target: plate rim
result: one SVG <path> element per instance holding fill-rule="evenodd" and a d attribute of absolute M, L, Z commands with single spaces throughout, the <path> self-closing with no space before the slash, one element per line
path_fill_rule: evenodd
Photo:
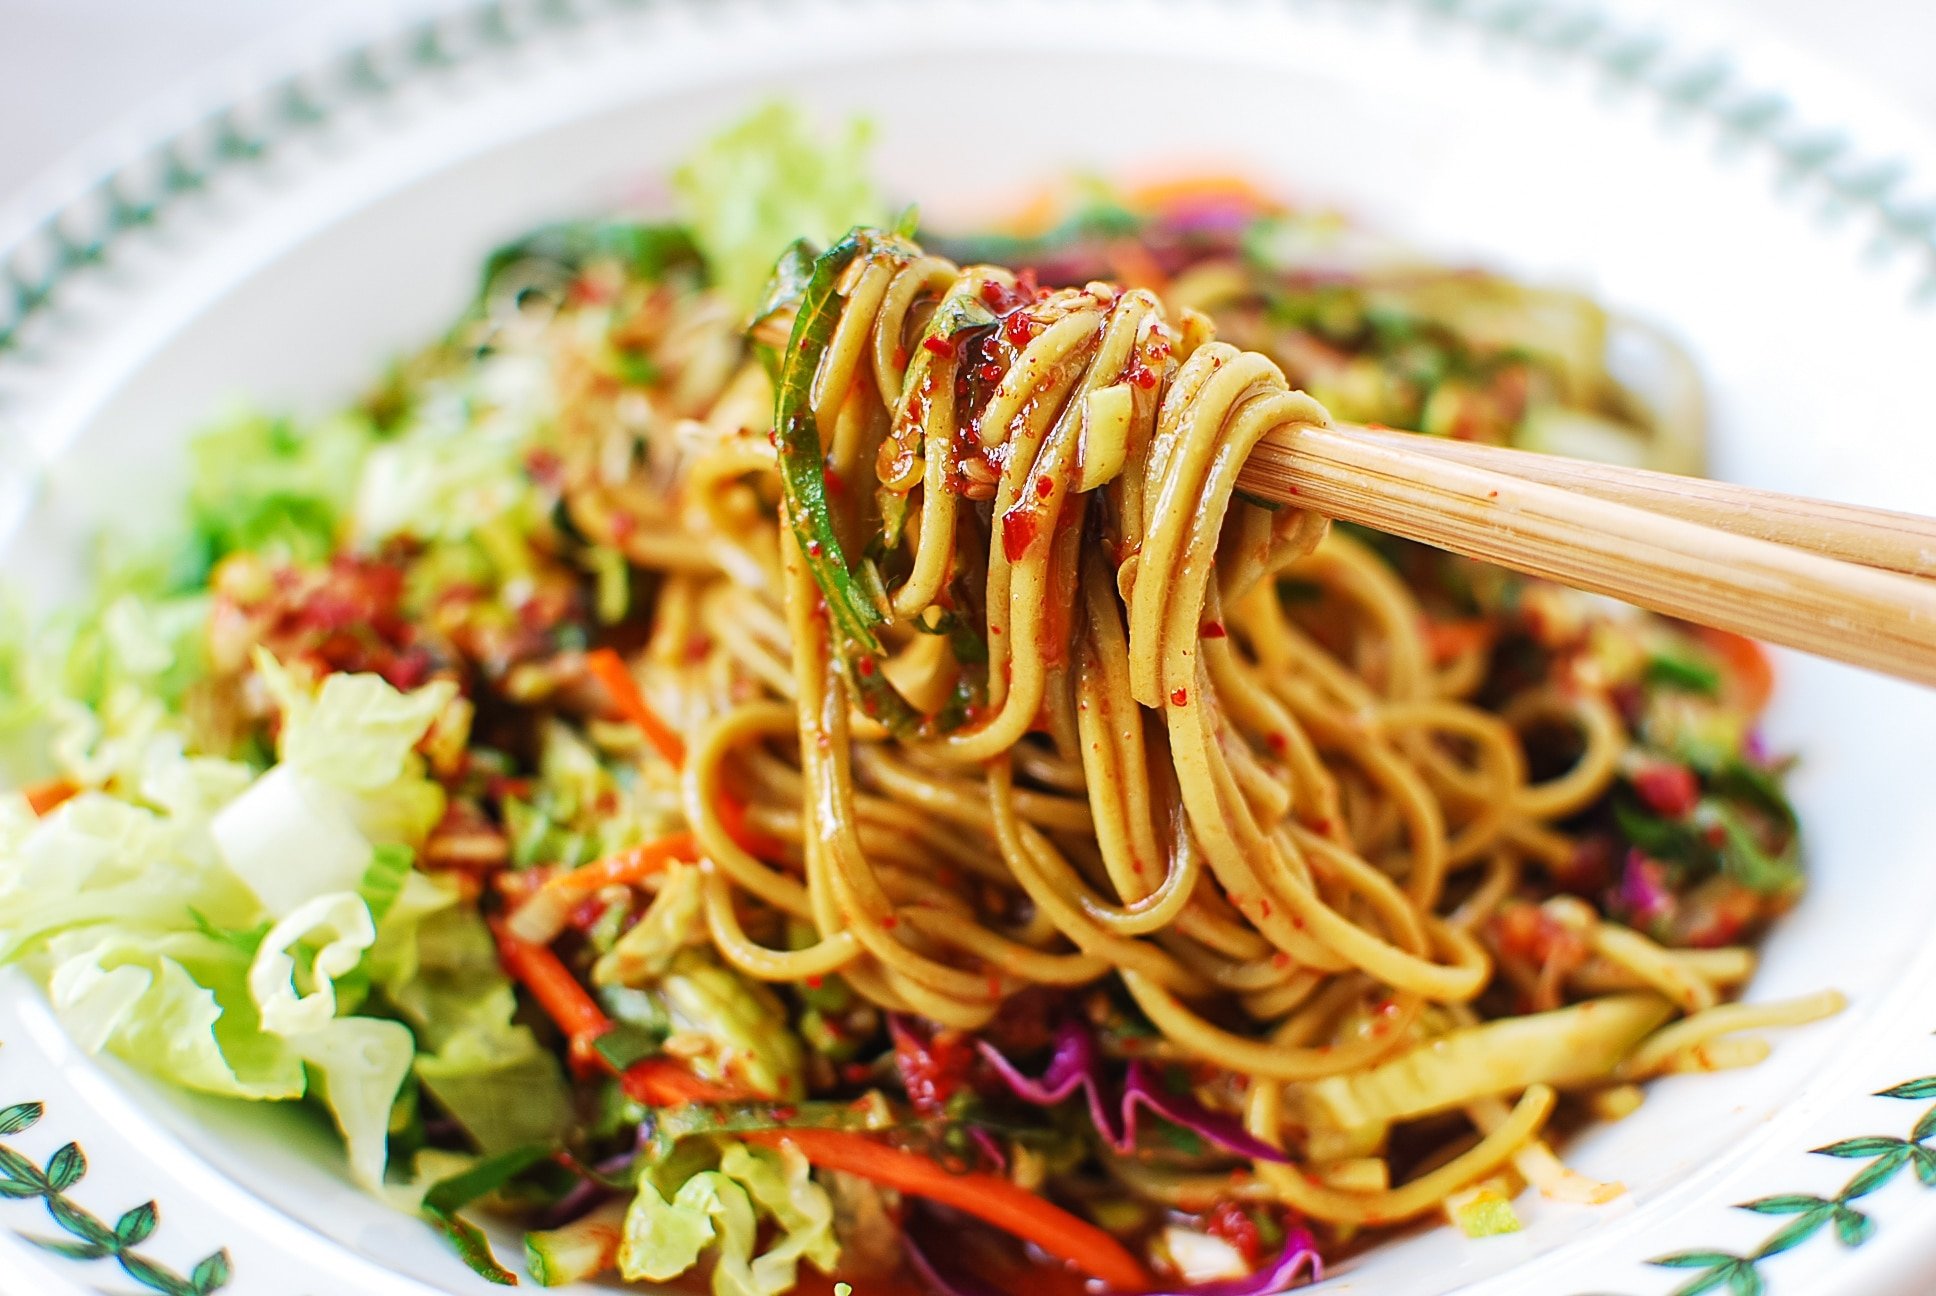
<path fill-rule="evenodd" d="M 493 0 L 419 0 L 331 39 L 315 24 L 300 24 L 246 59 L 189 81 L 163 98 L 172 126 L 114 127 L 70 153 L 77 162 L 43 171 L 0 208 L 0 416 L 8 411 L 8 378 L 57 371 L 62 354 L 86 347 L 86 330 L 39 350 L 33 331 L 58 319 L 72 286 L 112 270 L 116 249 L 222 177 L 263 161 L 310 128 L 384 102 L 401 88 L 616 16 L 786 7 L 788 0 Z M 1920 123 L 1911 129 L 1918 162 L 1903 161 L 1902 150 L 1860 147 L 1848 128 L 1814 126 L 1793 105 L 1813 97 L 1853 104 L 1858 94 L 1829 74 L 1827 89 L 1793 95 L 1759 86 L 1736 49 L 1780 47 L 1797 64 L 1814 62 L 1759 33 L 1740 32 L 1718 54 L 1687 33 L 1695 24 L 1638 17 L 1647 6 L 1622 0 L 1587 6 L 1539 0 L 1254 0 L 1286 11 L 1353 10 L 1444 25 L 1572 65 L 1583 65 L 1668 110 L 1717 124 L 1744 147 L 1772 152 L 1788 177 L 1862 220 L 1883 248 L 1909 251 L 1921 264 L 1920 301 L 1936 292 L 1936 189 L 1930 186 L 1936 138 Z M 1936 1104 L 1898 1134 L 1856 1136 L 1807 1152 L 1862 1163 L 1834 1196 L 1781 1192 L 1738 1205 L 1772 1220 L 1763 1242 L 1751 1249 L 1693 1248 L 1646 1261 L 1688 1276 L 1670 1296 L 1763 1291 L 1761 1263 L 1830 1235 L 1852 1249 L 1876 1236 L 1876 1223 L 1852 1205 L 1904 1175 L 1936 1188 Z M 65 1201 L 74 1159 L 34 1166 L 5 1144 L 43 1119 L 31 1098 L 0 1108 L 0 1176 L 38 1190 L 0 1200 L 44 1201 L 76 1264 L 118 1263 L 123 1276 L 166 1296 L 207 1296 L 229 1281 L 225 1249 L 186 1276 L 159 1268 L 139 1254 L 154 1227 L 131 1210 L 111 1228 Z M 1904 1080 L 1871 1095 L 1910 1103 L 1936 1099 L 1936 1073 Z M 1241 9 L 1248 0 L 1178 0 L 1177 7 Z M 10 1227 L 0 1235 L 0 1260 L 20 1253 Z"/>

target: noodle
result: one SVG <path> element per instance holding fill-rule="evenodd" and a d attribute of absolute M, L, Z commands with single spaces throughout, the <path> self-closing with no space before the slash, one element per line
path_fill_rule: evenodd
<path fill-rule="evenodd" d="M 1689 1014 L 1620 1061 L 1620 1077 L 1733 1060 L 1710 1041 L 1729 1030 L 1803 1020 L 1829 1007 L 1717 1008 L 1720 987 L 1747 974 L 1727 953 L 1675 952 L 1576 903 L 1549 918 L 1584 943 L 1575 968 L 1497 966 L 1486 932 L 1522 887 L 1525 863 L 1565 871 L 1577 851 L 1563 824 L 1607 794 L 1628 743 L 1623 721 L 1600 695 L 1539 683 L 1488 704 L 1484 645 L 1462 647 L 1436 666 L 1413 590 L 1370 546 L 1294 509 L 1269 509 L 1235 493 L 1238 468 L 1266 429 L 1329 421 L 1264 358 L 1211 340 L 1199 319 L 1174 328 L 1153 293 L 1104 285 L 1038 291 L 1001 269 L 956 266 L 893 236 L 860 233 L 819 263 L 781 369 L 778 452 L 731 434 L 687 463 L 683 538 L 626 539 L 632 561 L 683 577 L 704 552 L 718 575 L 660 595 L 660 630 L 675 590 L 732 665 L 719 679 L 748 700 L 695 717 L 682 801 L 705 852 L 705 921 L 718 954 L 746 976 L 786 984 L 839 972 L 865 1001 L 963 1031 L 984 1030 L 1019 994 L 1117 982 L 1162 1039 L 1161 1053 L 1207 1063 L 1242 1091 L 1252 1131 L 1285 1140 L 1284 1094 L 1321 1077 L 1349 1077 L 1408 1048 L 1503 977 L 1553 1004 L 1569 971 L 1600 992 L 1652 988 Z M 1260 1161 L 1242 1192 L 1340 1226 L 1404 1220 L 1510 1163 L 1552 1196 L 1599 1201 L 1618 1191 L 1566 1173 L 1538 1137 L 1557 1095 L 1538 1083 L 1469 1103 L 1470 1147 L 1395 1188 L 1381 1158 L 1311 1159 L 1304 1172 Z M 801 848 L 804 867 L 756 858 L 720 817 L 729 781 L 754 822 Z M 810 930 L 785 951 L 755 943 L 737 915 L 767 905 Z M 1536 781 L 1521 741 L 1532 730 L 1569 735 L 1570 762 Z M 1323 641 L 1271 591 L 1285 580 L 1318 591 Z M 1176 1202 L 1199 1192 L 1124 1162 L 1111 1167 L 1139 1192 Z M 611 531 L 595 492 L 573 500 L 581 525 Z M 750 509 L 781 495 L 778 538 Z M 975 885 L 935 885 L 937 859 Z M 720 400 L 757 384 L 750 365 Z"/>

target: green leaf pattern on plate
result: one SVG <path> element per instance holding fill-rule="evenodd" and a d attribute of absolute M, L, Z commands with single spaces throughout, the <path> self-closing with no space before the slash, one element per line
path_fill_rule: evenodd
<path fill-rule="evenodd" d="M 50 1217 L 69 1237 L 51 1238 L 22 1233 L 17 1236 L 44 1251 L 76 1261 L 91 1262 L 112 1258 L 129 1278 L 161 1296 L 208 1296 L 228 1283 L 233 1272 L 226 1249 L 204 1258 L 186 1277 L 137 1253 L 135 1249 L 154 1232 L 160 1219 L 157 1205 L 152 1200 L 123 1212 L 111 1228 L 66 1195 L 88 1172 L 85 1154 L 77 1143 L 69 1142 L 52 1154 L 44 1168 L 12 1149 L 0 1143 L 0 1199 L 43 1201 Z M 0 1135 L 15 1135 L 31 1128 L 44 1116 L 44 1104 L 27 1102 L 0 1109 Z"/>
<path fill-rule="evenodd" d="M 1670 1296 L 1697 1296 L 1701 1293 L 1725 1291 L 1734 1296 L 1757 1296 L 1767 1290 L 1768 1282 L 1759 1269 L 1760 1264 L 1829 1230 L 1843 1247 L 1859 1247 L 1877 1231 L 1874 1219 L 1851 1204 L 1898 1178 L 1905 1167 L 1914 1166 L 1914 1178 L 1925 1187 L 1936 1187 L 1936 1149 L 1927 1144 L 1936 1133 L 1936 1106 L 1930 1107 L 1916 1121 L 1907 1137 L 1882 1135 L 1847 1138 L 1812 1150 L 1813 1154 L 1865 1163 L 1833 1197 L 1794 1193 L 1766 1196 L 1738 1204 L 1740 1209 L 1788 1219 L 1746 1256 L 1718 1250 L 1689 1250 L 1656 1257 L 1647 1263 L 1667 1268 L 1700 1270 L 1694 1278 L 1674 1291 Z M 1875 1095 L 1905 1101 L 1936 1099 L 1936 1075 L 1900 1083 Z"/>

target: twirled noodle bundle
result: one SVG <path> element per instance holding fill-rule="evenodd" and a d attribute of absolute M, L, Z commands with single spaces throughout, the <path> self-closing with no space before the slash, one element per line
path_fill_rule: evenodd
<path fill-rule="evenodd" d="M 622 512 L 586 465 L 572 500 L 579 524 L 665 574 L 645 661 L 647 686 L 692 735 L 682 803 L 705 853 L 705 915 L 719 954 L 750 977 L 802 983 L 837 972 L 874 1005 L 972 1031 L 1031 986 L 1071 992 L 1115 977 L 1161 1036 L 1152 1049 L 1225 1072 L 1210 1092 L 1244 1102 L 1253 1132 L 1290 1148 L 1315 1174 L 1263 1162 L 1249 1187 L 1319 1219 L 1363 1224 L 1415 1216 L 1509 1161 L 1548 1189 L 1581 1193 L 1537 1140 L 1561 1084 L 1609 1085 L 1675 1066 L 1740 1064 L 1714 1035 L 1832 1012 L 1832 996 L 1759 1010 L 1713 1006 L 1752 969 L 1747 951 L 1671 951 L 1564 898 L 1548 904 L 1594 954 L 1569 984 L 1506 986 L 1547 1013 L 1487 1021 L 1477 1005 L 1496 973 L 1475 932 L 1514 893 L 1524 867 L 1561 867 L 1574 845 L 1556 825 L 1601 797 L 1616 774 L 1626 731 L 1604 699 L 1538 685 L 1487 711 L 1466 701 L 1485 671 L 1475 651 L 1435 668 L 1417 603 L 1390 566 L 1316 516 L 1243 498 L 1238 469 L 1266 430 L 1328 420 L 1267 358 L 1214 341 L 1202 315 L 1170 320 L 1152 293 L 1100 284 L 1048 292 L 996 267 L 959 268 L 896 236 L 860 230 L 823 257 L 782 267 L 782 308 L 754 330 L 771 347 L 791 313 L 785 356 L 766 356 L 778 389 L 777 425 L 763 442 L 767 378 L 750 361 L 675 428 L 677 484 Z M 1475 1126 L 1436 1166 L 1395 1189 L 1376 1153 L 1393 1123 L 1453 1109 Z M 1230 1195 L 1228 1174 L 1169 1176 L 1127 1160 L 1111 1168 L 1135 1189 L 1177 1202 Z M 1558 778 L 1529 783 L 1520 728 L 1573 728 L 1581 754 Z M 1289 576 L 1350 613 L 1321 644 L 1288 614 L 1277 585 Z M 1643 1044 L 1676 1008 L 1692 1015 Z M 1601 991 L 1590 1014 L 1560 1004 Z"/>

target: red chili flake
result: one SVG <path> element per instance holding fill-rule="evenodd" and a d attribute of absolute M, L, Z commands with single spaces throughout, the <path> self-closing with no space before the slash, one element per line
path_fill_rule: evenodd
<path fill-rule="evenodd" d="M 808 555 L 812 557 L 819 557 L 823 551 L 823 547 L 820 541 L 816 539 L 811 539 L 806 544 L 805 549 Z"/>
<path fill-rule="evenodd" d="M 910 1101 L 918 1113 L 928 1116 L 938 1115 L 966 1081 L 976 1055 L 969 1037 L 960 1031 L 940 1030 L 925 1040 L 912 1028 L 890 1018 L 889 1031 L 894 1043 L 894 1062 Z"/>
<path fill-rule="evenodd" d="M 1034 336 L 1034 329 L 1025 312 L 1016 310 L 1005 317 L 1003 328 L 1004 337 L 1014 346 L 1019 349 L 1027 346 Z"/>
<path fill-rule="evenodd" d="M 1226 628 L 1220 620 L 1210 620 L 1203 622 L 1200 626 L 1200 637 L 1207 639 L 1221 639 L 1226 637 L 1227 633 Z"/>
<path fill-rule="evenodd" d="M 1266 898 L 1260 897 L 1258 904 L 1259 916 L 1267 919 L 1271 915 L 1272 907 L 1270 901 Z"/>
<path fill-rule="evenodd" d="M 1289 968 L 1291 964 L 1291 959 L 1289 955 L 1281 950 L 1273 954 L 1271 960 L 1273 968 L 1280 970 Z"/>
<path fill-rule="evenodd" d="M 1649 762 L 1630 777 L 1634 788 L 1644 803 L 1657 814 L 1674 819 L 1679 819 L 1694 811 L 1699 798 L 1700 789 L 1697 777 L 1688 766 L 1669 761 Z"/>
<path fill-rule="evenodd" d="M 1186 688 L 1179 687 L 1170 693 L 1170 699 L 1173 704 L 1180 707 L 1188 704 L 1188 692 Z"/>
<path fill-rule="evenodd" d="M 836 470 L 831 467 L 825 467 L 824 476 L 829 493 L 836 496 L 843 496 L 846 492 L 846 484 L 842 475 Z"/>
<path fill-rule="evenodd" d="M 1130 368 L 1125 375 L 1126 379 L 1145 391 L 1154 389 L 1158 381 L 1158 376 L 1145 365 L 1139 361 Z"/>
<path fill-rule="evenodd" d="M 987 361 L 980 366 L 977 372 L 980 379 L 985 382 L 991 384 L 999 383 L 1006 371 L 1002 365 L 994 361 Z"/>
<path fill-rule="evenodd" d="M 892 913 L 882 916 L 881 925 L 884 930 L 891 930 L 898 926 L 898 917 Z"/>
<path fill-rule="evenodd" d="M 1005 296 L 1003 286 L 994 279 L 986 279 L 982 282 L 979 292 L 981 298 L 988 306 L 997 307 L 1003 303 Z"/>
<path fill-rule="evenodd" d="M 864 678 L 871 678 L 876 672 L 876 661 L 871 655 L 864 655 L 857 660 L 856 667 L 859 674 Z"/>
<path fill-rule="evenodd" d="M 1260 1227 L 1242 1205 L 1234 1201 L 1226 1200 L 1218 1203 L 1204 1219 L 1205 1230 L 1211 1235 L 1228 1243 L 1241 1254 L 1247 1265 L 1256 1266 L 1262 1254 L 1263 1244 Z"/>
<path fill-rule="evenodd" d="M 824 979 L 820 974 L 812 974 L 805 978 L 805 984 L 808 989 L 817 991 L 823 987 Z"/>
<path fill-rule="evenodd" d="M 1039 519 L 1035 509 L 1016 507 L 1003 514 L 1002 521 L 1003 546 L 1004 554 L 1011 563 L 1018 562 L 1024 557 L 1035 538 L 1039 527 Z"/>
<path fill-rule="evenodd" d="M 1275 753 L 1281 755 L 1287 753 L 1289 746 L 1288 738 L 1282 732 L 1272 732 L 1266 736 L 1266 745 Z"/>
<path fill-rule="evenodd" d="M 955 346 L 950 339 L 937 335 L 925 338 L 922 343 L 923 348 L 936 356 L 944 358 L 952 358 L 955 354 Z"/>
<path fill-rule="evenodd" d="M 897 345 L 894 349 L 892 356 L 892 362 L 895 368 L 905 368 L 909 360 L 909 353 L 905 345 Z"/>
<path fill-rule="evenodd" d="M 535 448 L 527 454 L 525 464 L 527 473 L 533 481 L 550 489 L 556 489 L 562 485 L 563 473 L 563 463 L 557 454 L 546 448 Z"/>
<path fill-rule="evenodd" d="M 1038 494 L 1045 498 L 1052 495 L 1055 483 L 1049 475 L 1043 474 L 1036 479 L 1036 486 Z"/>
<path fill-rule="evenodd" d="M 409 648 L 391 661 L 379 672 L 386 681 L 399 690 L 407 691 L 417 688 L 429 677 L 433 664 L 429 654 L 421 648 Z"/>

